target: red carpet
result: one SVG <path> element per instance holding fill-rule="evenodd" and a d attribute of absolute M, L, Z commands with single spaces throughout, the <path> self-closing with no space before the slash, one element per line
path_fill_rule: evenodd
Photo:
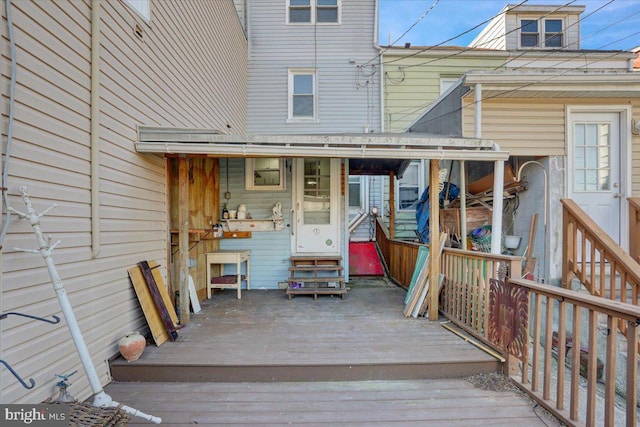
<path fill-rule="evenodd" d="M 382 276 L 385 274 L 377 252 L 374 242 L 349 242 L 349 274 L 352 276 Z"/>

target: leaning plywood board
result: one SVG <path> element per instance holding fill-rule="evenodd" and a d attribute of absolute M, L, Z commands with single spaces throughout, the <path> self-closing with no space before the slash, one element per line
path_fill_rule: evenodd
<path fill-rule="evenodd" d="M 155 343 L 158 347 L 169 339 L 169 335 L 164 326 L 160 314 L 155 305 L 151 294 L 145 281 L 142 271 L 138 265 L 127 270 L 130 278 L 153 337 Z M 158 268 L 153 268 L 153 274 L 163 299 L 167 305 L 168 311 L 173 322 L 177 325 L 178 321 L 176 314 L 163 282 L 162 277 Z M 153 261 L 149 263 L 149 267 L 155 267 L 159 264 Z"/>
<path fill-rule="evenodd" d="M 416 282 L 405 308 L 404 313 L 405 317 L 409 317 L 413 315 L 414 311 L 417 313 L 426 297 L 428 291 L 429 275 L 429 261 L 430 256 L 428 255 L 425 260 L 422 270 L 416 281 Z M 443 232 L 440 235 L 440 239 L 438 243 L 438 253 L 441 254 L 447 238 L 447 233 Z M 417 314 L 413 316 L 416 317 Z"/>
<path fill-rule="evenodd" d="M 412 312 L 411 316 L 415 318 L 419 315 L 423 315 L 428 307 L 428 301 L 427 297 L 429 289 L 429 277 L 419 296 Z M 445 244 L 448 236 L 447 232 L 443 232 L 440 236 L 438 251 L 439 256 L 441 256 Z M 440 289 L 440 285 L 445 277 L 441 273 L 438 277 L 438 294 Z"/>
<path fill-rule="evenodd" d="M 405 297 L 404 303 L 407 304 L 412 293 L 418 278 L 428 258 L 429 248 L 426 246 L 419 246 L 418 252 L 415 266 L 411 281 Z"/>

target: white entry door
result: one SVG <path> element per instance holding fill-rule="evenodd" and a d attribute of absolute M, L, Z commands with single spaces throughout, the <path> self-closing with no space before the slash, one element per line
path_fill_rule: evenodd
<path fill-rule="evenodd" d="M 339 186 L 340 182 L 339 159 L 319 158 L 296 159 L 296 187 L 294 205 L 294 218 L 295 226 L 293 233 L 294 252 L 298 253 L 331 254 L 339 254 L 340 250 L 339 239 Z"/>
<path fill-rule="evenodd" d="M 571 115 L 572 146 L 571 165 L 571 174 L 569 178 L 570 197 L 599 225 L 605 230 L 610 237 L 620 244 L 621 232 L 621 190 L 622 182 L 620 150 L 620 115 L 616 113 L 597 113 L 576 113 Z"/>

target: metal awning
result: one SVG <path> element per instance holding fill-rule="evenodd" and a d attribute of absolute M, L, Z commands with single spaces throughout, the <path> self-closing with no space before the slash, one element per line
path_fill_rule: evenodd
<path fill-rule="evenodd" d="M 217 157 L 253 158 L 260 157 L 321 157 L 353 159 L 355 174 L 387 174 L 389 170 L 403 171 L 408 160 L 423 159 L 495 161 L 508 159 L 508 152 L 502 151 L 492 141 L 469 138 L 444 137 L 417 133 L 358 134 L 284 135 L 228 135 L 212 130 L 147 127 L 138 127 L 138 141 L 135 145 L 137 151 L 143 153 L 201 155 Z"/>

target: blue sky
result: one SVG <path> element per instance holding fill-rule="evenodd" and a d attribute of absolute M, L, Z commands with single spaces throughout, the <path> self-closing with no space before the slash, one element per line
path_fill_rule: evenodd
<path fill-rule="evenodd" d="M 582 49 L 627 50 L 640 46 L 640 0 L 615 0 L 590 16 L 584 17 L 612 0 L 576 0 L 572 5 L 586 5 L 581 24 Z M 405 36 L 393 44 L 402 46 L 406 41 L 415 46 L 437 45 L 474 27 L 497 14 L 508 4 L 518 4 L 523 0 L 439 0 L 429 13 Z M 419 19 L 438 0 L 379 0 L 380 18 L 380 45 L 387 45 L 397 39 Z M 483 24 L 478 29 L 444 44 L 449 45 L 466 46 L 483 29 Z M 526 4 L 541 4 L 562 5 L 572 0 L 529 0 Z"/>

